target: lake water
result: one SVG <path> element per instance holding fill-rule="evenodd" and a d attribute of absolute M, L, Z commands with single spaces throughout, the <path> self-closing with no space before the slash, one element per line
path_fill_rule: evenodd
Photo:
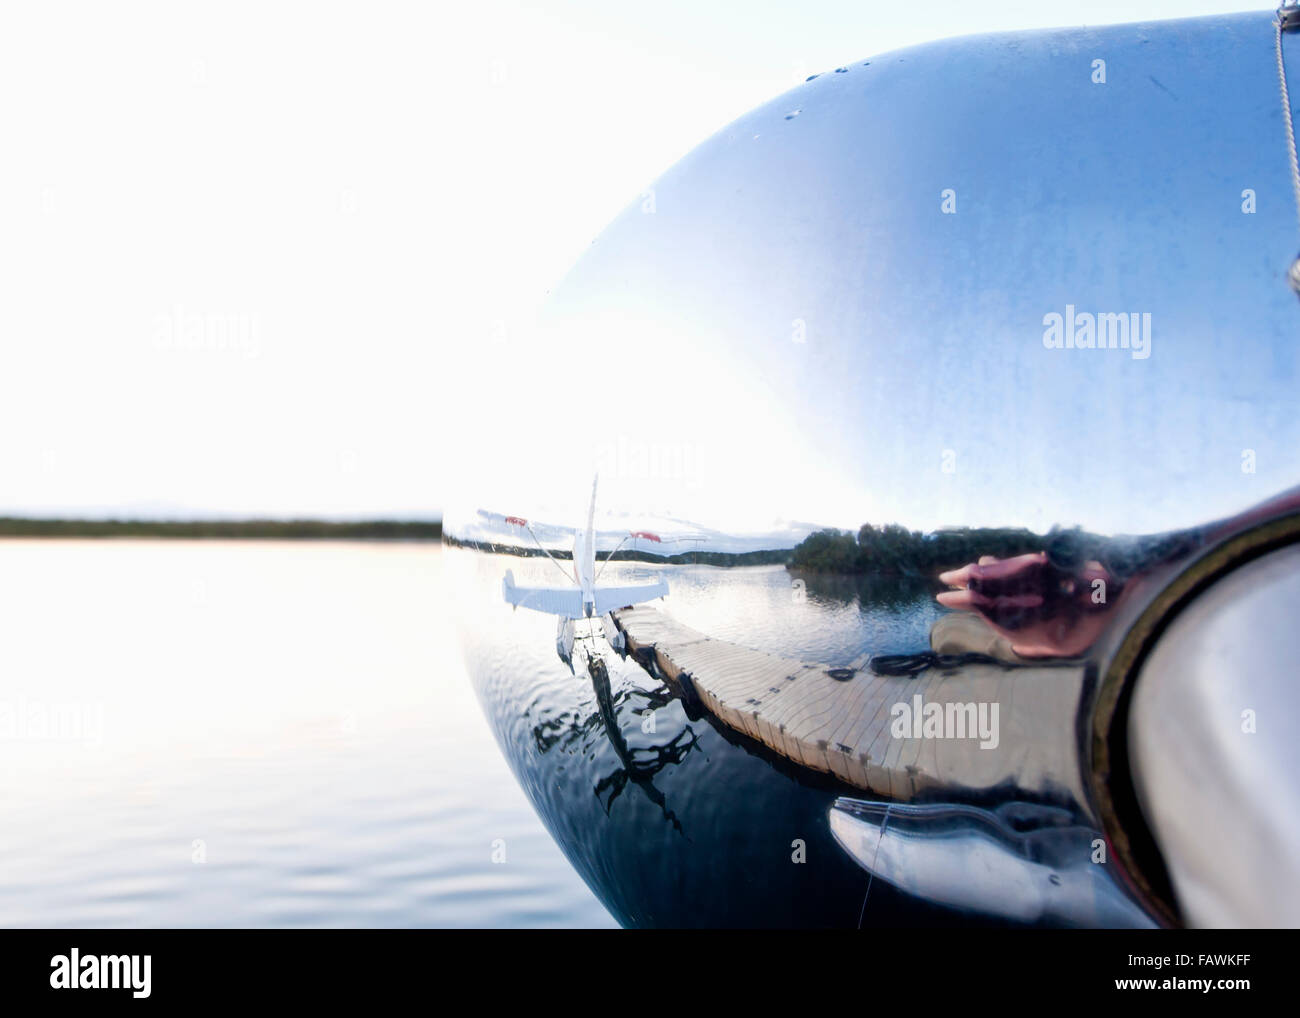
<path fill-rule="evenodd" d="M 479 706 L 448 623 L 441 547 L 424 544 L 0 540 L 0 924 L 11 926 L 609 926 L 615 923 L 558 849 L 507 766 Z"/>

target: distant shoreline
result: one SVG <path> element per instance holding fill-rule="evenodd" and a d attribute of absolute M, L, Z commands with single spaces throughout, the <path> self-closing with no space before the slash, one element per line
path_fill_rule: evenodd
<path fill-rule="evenodd" d="M 210 539 L 348 540 L 439 541 L 442 535 L 441 521 L 390 520 L 384 519 L 339 522 L 308 519 L 183 520 L 98 519 L 0 517 L 0 538 L 109 538 Z"/>

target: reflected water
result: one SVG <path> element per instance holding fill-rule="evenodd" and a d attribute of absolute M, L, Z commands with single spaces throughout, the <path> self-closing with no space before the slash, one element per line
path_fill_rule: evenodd
<path fill-rule="evenodd" d="M 525 610 L 514 611 L 500 599 L 501 577 L 508 568 L 537 582 L 547 578 L 548 562 L 448 548 L 447 571 L 472 676 L 503 750 L 534 805 L 572 863 L 614 916 L 626 926 L 788 926 L 927 925 L 964 920 L 955 913 L 904 895 L 877 880 L 868 892 L 869 878 L 834 842 L 826 822 L 828 808 L 846 788 L 833 779 L 794 765 L 707 716 L 693 715 L 662 681 L 598 641 L 607 681 L 578 665 L 573 673 L 555 656 L 553 618 Z M 929 588 L 807 582 L 800 593 L 782 566 L 725 568 L 614 563 L 601 582 L 642 583 L 663 571 L 672 592 L 662 607 L 684 623 L 723 638 L 775 653 L 841 663 L 860 655 L 865 645 L 890 654 L 925 649 L 930 622 L 941 613 Z"/>
<path fill-rule="evenodd" d="M 935 587 L 915 578 L 849 576 L 793 571 L 778 565 L 734 568 L 698 566 L 672 568 L 670 614 L 691 627 L 721 639 L 782 656 L 818 661 L 837 666 L 847 665 L 869 648 L 880 654 L 903 654 L 928 648 L 930 626 L 945 611 L 934 601 Z"/>

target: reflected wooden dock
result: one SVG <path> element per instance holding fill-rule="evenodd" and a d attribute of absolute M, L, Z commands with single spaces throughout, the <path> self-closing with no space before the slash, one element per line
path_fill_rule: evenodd
<path fill-rule="evenodd" d="M 1079 664 L 1040 665 L 979 663 L 943 670 L 934 666 L 915 676 L 876 675 L 868 668 L 866 655 L 854 663 L 851 677 L 829 665 L 780 657 L 707 636 L 682 624 L 658 608 L 642 606 L 614 612 L 614 620 L 634 657 L 655 667 L 689 699 L 694 698 L 717 719 L 790 760 L 878 796 L 907 801 L 939 788 L 977 793 L 1012 781 L 1023 790 L 1082 801 L 1082 779 L 1076 762 L 1075 723 L 1085 669 Z M 895 704 L 913 705 L 919 693 L 923 704 L 985 704 L 989 715 L 997 704 L 997 745 L 982 748 L 979 738 L 896 737 L 891 730 Z M 937 625 L 931 642 L 951 653 L 954 627 L 967 626 L 967 616 L 944 616 L 956 620 L 951 626 Z"/>

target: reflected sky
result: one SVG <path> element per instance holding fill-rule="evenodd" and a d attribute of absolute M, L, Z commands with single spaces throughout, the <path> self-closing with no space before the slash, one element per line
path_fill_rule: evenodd
<path fill-rule="evenodd" d="M 843 526 L 896 521 L 910 527 L 1080 525 L 1102 533 L 1160 532 L 1228 515 L 1296 483 L 1296 300 L 1282 279 L 1296 248 L 1269 12 L 1162 24 L 963 39 L 860 60 L 805 84 L 729 126 L 655 182 L 653 214 L 635 202 L 558 288 L 539 333 L 522 336 L 490 377 L 490 410 L 475 420 L 473 455 L 493 454 L 463 490 L 500 511 L 540 512 L 511 502 L 568 499 L 571 519 L 592 468 L 603 464 L 602 502 L 620 510 L 670 513 L 735 532 L 770 526 L 775 517 Z M 1071 307 L 1087 313 L 1151 314 L 1151 355 L 1044 347 L 1045 318 Z M 551 451 L 558 440 L 575 443 L 572 457 L 558 461 Z M 1259 214 L 1242 214 L 1243 189 L 1256 194 Z M 1105 85 L 1090 78 L 1095 58 L 1108 61 Z M 942 213 L 941 192 L 956 192 L 956 214 Z M 615 379 L 625 398 L 611 399 L 602 386 Z M 1244 449 L 1255 452 L 1254 472 L 1242 471 Z"/>

